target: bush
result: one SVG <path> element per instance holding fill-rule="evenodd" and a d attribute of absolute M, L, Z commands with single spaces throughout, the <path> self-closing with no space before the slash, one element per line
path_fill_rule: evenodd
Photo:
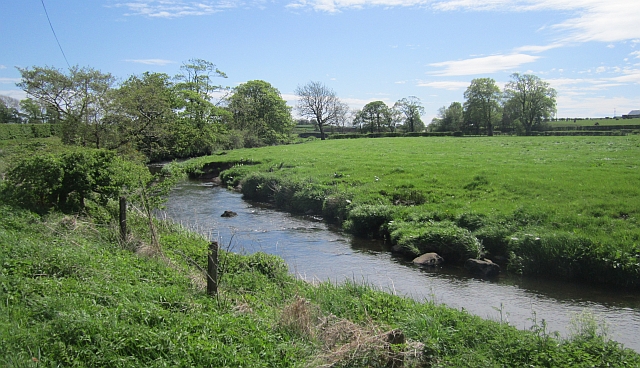
<path fill-rule="evenodd" d="M 357 236 L 368 237 L 381 237 L 382 235 L 381 230 L 383 226 L 392 220 L 395 210 L 391 205 L 360 205 L 353 208 L 349 213 L 347 220 L 344 224 L 344 228 L 348 231 Z"/>
<path fill-rule="evenodd" d="M 329 223 L 342 224 L 348 216 L 351 205 L 351 201 L 349 197 L 345 194 L 337 194 L 326 197 L 323 204 L 322 213 L 324 220 Z"/>
<path fill-rule="evenodd" d="M 133 188 L 140 184 L 139 179 L 149 175 L 148 170 L 142 166 L 121 159 L 112 151 L 87 149 L 76 149 L 57 154 L 39 154 L 26 157 L 12 164 L 7 173 L 3 186 L 3 194 L 8 201 L 20 206 L 41 212 L 54 208 L 62 210 L 82 210 L 85 206 L 85 199 L 93 199 L 105 204 L 108 199 L 114 199 L 118 197 L 125 187 Z"/>
<path fill-rule="evenodd" d="M 424 223 L 408 222 L 397 222 L 390 225 L 391 240 L 397 250 L 403 253 L 415 256 L 430 252 L 436 252 L 448 261 L 457 262 L 464 261 L 469 258 L 480 258 L 482 251 L 482 247 L 479 241 L 466 229 L 461 228 L 449 221 L 443 221 L 441 222 L 428 222 Z"/>

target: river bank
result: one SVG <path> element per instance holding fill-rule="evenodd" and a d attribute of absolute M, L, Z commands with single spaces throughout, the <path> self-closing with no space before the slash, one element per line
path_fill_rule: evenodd
<path fill-rule="evenodd" d="M 208 297 L 203 289 L 204 276 L 193 266 L 205 267 L 208 239 L 168 223 L 158 223 L 161 250 L 148 249 L 149 238 L 144 219 L 131 220 L 131 236 L 126 243 L 119 243 L 117 225 L 111 222 L 103 223 L 90 218 L 53 213 L 43 217 L 16 208 L 0 206 L 0 256 L 1 264 L 0 347 L 4 353 L 0 361 L 9 366 L 205 366 L 318 366 L 328 364 L 335 366 L 385 366 L 393 359 L 403 359 L 406 366 L 418 365 L 484 367 L 494 365 L 531 366 L 638 366 L 640 356 L 599 335 L 597 324 L 587 316 L 576 322 L 576 332 L 568 339 L 551 336 L 543 322 L 537 320 L 534 331 L 521 331 L 504 323 L 485 320 L 467 313 L 429 302 L 421 303 L 352 283 L 337 285 L 329 283 L 311 284 L 291 277 L 282 259 L 262 253 L 244 256 L 221 251 L 219 293 L 217 298 Z M 402 336 L 401 341 L 389 337 Z"/>
<path fill-rule="evenodd" d="M 291 274 L 309 281 L 327 281 L 338 284 L 349 280 L 366 284 L 376 289 L 422 301 L 440 303 L 487 319 L 508 321 L 512 326 L 525 330 L 531 328 L 533 318 L 544 319 L 550 332 L 555 330 L 565 337 L 569 335 L 573 318 L 585 311 L 608 325 L 610 337 L 635 350 L 640 352 L 640 296 L 633 292 L 545 279 L 503 274 L 490 280 L 473 277 L 462 267 L 449 265 L 436 268 L 423 268 L 415 266 L 410 260 L 390 252 L 389 245 L 379 241 L 354 237 L 311 216 L 298 216 L 278 211 L 271 206 L 242 200 L 240 193 L 214 186 L 206 181 L 193 180 L 179 183 L 172 192 L 166 205 L 166 216 L 194 230 L 217 239 L 237 252 L 266 252 L 283 258 L 287 263 Z M 226 209 L 238 213 L 234 218 L 220 217 Z"/>

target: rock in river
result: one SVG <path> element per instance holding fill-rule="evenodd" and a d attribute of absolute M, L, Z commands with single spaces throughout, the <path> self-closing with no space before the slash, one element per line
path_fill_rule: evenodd
<path fill-rule="evenodd" d="M 426 253 L 418 257 L 413 260 L 413 263 L 416 264 L 423 266 L 435 266 L 440 264 L 444 262 L 444 260 L 441 256 L 436 253 Z"/>
<path fill-rule="evenodd" d="M 488 259 L 481 260 L 477 259 L 468 259 L 465 263 L 464 267 L 473 274 L 484 277 L 488 277 L 497 276 L 500 271 L 500 266 L 494 263 Z"/>

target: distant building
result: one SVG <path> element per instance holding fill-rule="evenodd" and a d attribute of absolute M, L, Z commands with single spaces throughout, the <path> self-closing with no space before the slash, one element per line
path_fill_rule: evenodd
<path fill-rule="evenodd" d="M 622 118 L 625 119 L 640 118 L 640 110 L 633 110 L 629 112 L 630 113 L 626 115 L 622 115 Z"/>

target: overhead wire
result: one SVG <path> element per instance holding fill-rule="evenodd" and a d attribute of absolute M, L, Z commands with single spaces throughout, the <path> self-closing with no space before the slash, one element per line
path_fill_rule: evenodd
<path fill-rule="evenodd" d="M 44 0 L 41 0 L 42 5 L 49 24 L 55 39 L 63 56 L 70 70 L 72 68 L 71 67 L 69 63 L 62 47 L 56 34 L 49 16 L 45 5 Z"/>

